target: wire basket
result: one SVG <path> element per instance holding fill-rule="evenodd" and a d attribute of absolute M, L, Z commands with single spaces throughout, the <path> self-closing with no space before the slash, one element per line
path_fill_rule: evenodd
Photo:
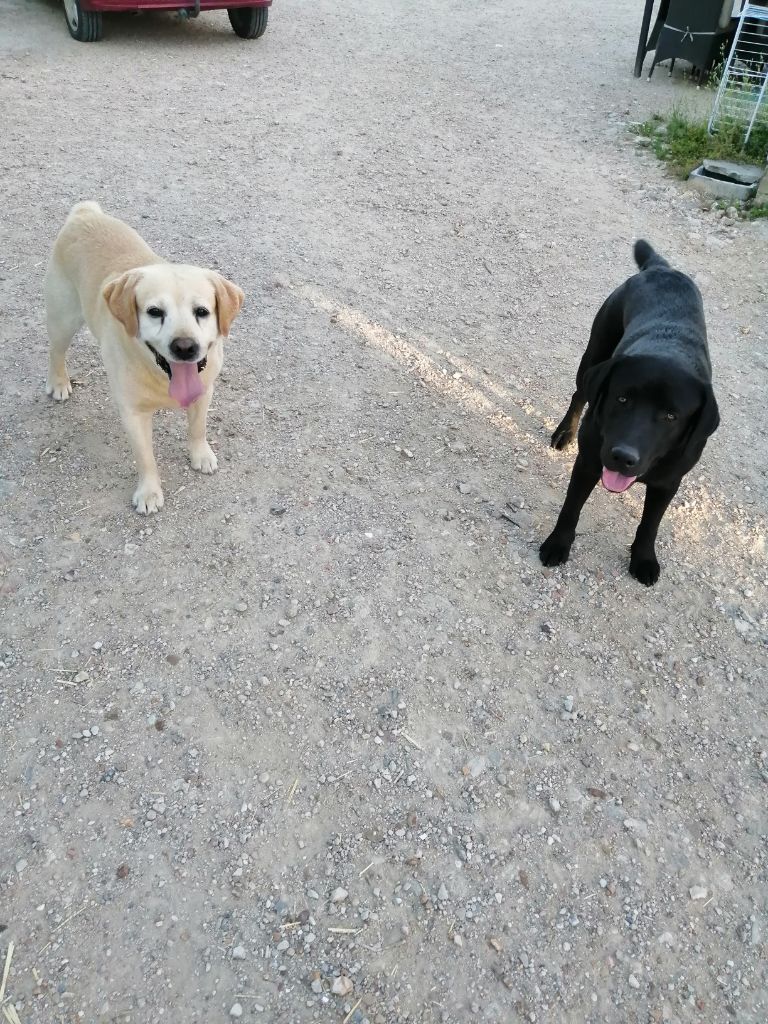
<path fill-rule="evenodd" d="M 742 12 L 730 52 L 727 59 L 715 100 L 708 127 L 710 133 L 716 133 L 720 130 L 737 127 L 742 131 L 745 146 L 756 127 L 763 126 L 768 133 L 768 106 L 765 102 L 768 82 L 768 8 L 747 3 Z"/>

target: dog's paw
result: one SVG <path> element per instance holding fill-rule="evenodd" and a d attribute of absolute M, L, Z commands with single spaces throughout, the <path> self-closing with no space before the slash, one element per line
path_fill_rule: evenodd
<path fill-rule="evenodd" d="M 62 402 L 67 400 L 72 393 L 72 384 L 69 376 L 65 374 L 64 376 L 58 376 L 54 378 L 49 378 L 46 387 L 46 394 L 51 397 L 56 401 Z"/>
<path fill-rule="evenodd" d="M 643 557 L 632 555 L 629 568 L 631 575 L 641 583 L 649 587 L 654 585 L 658 580 L 660 576 L 660 566 L 655 556 Z"/>
<path fill-rule="evenodd" d="M 567 562 L 572 542 L 553 532 L 541 545 L 539 551 L 539 557 L 544 566 L 551 567 Z"/>
<path fill-rule="evenodd" d="M 560 424 L 551 436 L 550 445 L 553 449 L 559 450 L 563 450 L 571 444 L 575 437 L 575 431 L 567 426 Z"/>
<path fill-rule="evenodd" d="M 146 515 L 158 512 L 164 506 L 164 496 L 159 481 L 155 480 L 141 481 L 134 494 L 132 500 L 132 504 L 139 514 Z"/>
<path fill-rule="evenodd" d="M 213 474 L 218 469 L 218 461 L 216 456 L 206 441 L 204 444 L 190 452 L 190 459 L 192 468 L 204 474 Z"/>

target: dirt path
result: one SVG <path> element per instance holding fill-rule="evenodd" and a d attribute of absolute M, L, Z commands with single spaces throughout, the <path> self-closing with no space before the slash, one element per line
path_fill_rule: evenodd
<path fill-rule="evenodd" d="M 573 2 L 555 19 L 531 0 L 278 1 L 262 42 L 237 41 L 222 13 L 180 26 L 172 18 L 110 19 L 101 45 L 70 43 L 56 2 L 12 0 L 2 11 L 3 202 L 0 295 L 3 346 L 0 690 L 0 954 L 16 943 L 7 990 L 23 1024 L 221 1022 L 463 1022 L 761 1024 L 768 1016 L 766 973 L 766 415 L 766 224 L 732 226 L 698 207 L 625 132 L 625 126 L 683 97 L 706 108 L 710 97 L 659 73 L 651 84 L 630 78 L 640 4 Z M 167 498 L 163 514 L 144 521 L 129 510 L 133 476 L 92 338 L 73 347 L 74 400 L 57 408 L 43 395 L 45 341 L 40 283 L 49 245 L 70 203 L 94 197 L 170 258 L 216 266 L 247 289 L 247 306 L 233 333 L 212 422 L 221 473 L 203 480 L 186 466 L 181 416 L 160 417 L 156 446 Z M 705 295 L 723 423 L 662 527 L 662 582 L 648 592 L 625 572 L 641 496 L 593 496 L 567 568 L 543 572 L 535 552 L 558 510 L 573 456 L 548 450 L 598 303 L 631 271 L 631 241 L 641 234 L 697 279 Z"/>

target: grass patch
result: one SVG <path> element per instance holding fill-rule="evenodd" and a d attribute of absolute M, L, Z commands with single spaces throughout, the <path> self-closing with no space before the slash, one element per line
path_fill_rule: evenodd
<path fill-rule="evenodd" d="M 683 179 L 705 159 L 716 159 L 764 165 L 768 151 L 768 125 L 756 125 L 747 144 L 743 145 L 744 128 L 740 125 L 725 125 L 714 135 L 708 134 L 706 121 L 691 119 L 679 110 L 674 110 L 666 121 L 658 114 L 634 127 L 634 132 L 651 140 L 651 147 L 659 159 L 666 163 L 670 171 L 676 176 Z"/>
<path fill-rule="evenodd" d="M 768 218 L 768 204 L 760 204 L 743 210 L 742 215 L 745 219 L 750 220 Z"/>

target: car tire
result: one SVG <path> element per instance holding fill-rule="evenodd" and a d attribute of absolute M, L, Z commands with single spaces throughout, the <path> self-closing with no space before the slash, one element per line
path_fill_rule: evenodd
<path fill-rule="evenodd" d="M 239 8 L 229 8 L 227 12 L 233 30 L 239 37 L 247 39 L 256 39 L 262 36 L 267 28 L 269 7 L 241 7 Z"/>
<path fill-rule="evenodd" d="M 65 18 L 70 35 L 76 40 L 82 42 L 94 42 L 100 40 L 102 36 L 103 26 L 102 16 L 100 12 L 84 11 L 80 0 L 64 0 L 64 8 Z"/>

